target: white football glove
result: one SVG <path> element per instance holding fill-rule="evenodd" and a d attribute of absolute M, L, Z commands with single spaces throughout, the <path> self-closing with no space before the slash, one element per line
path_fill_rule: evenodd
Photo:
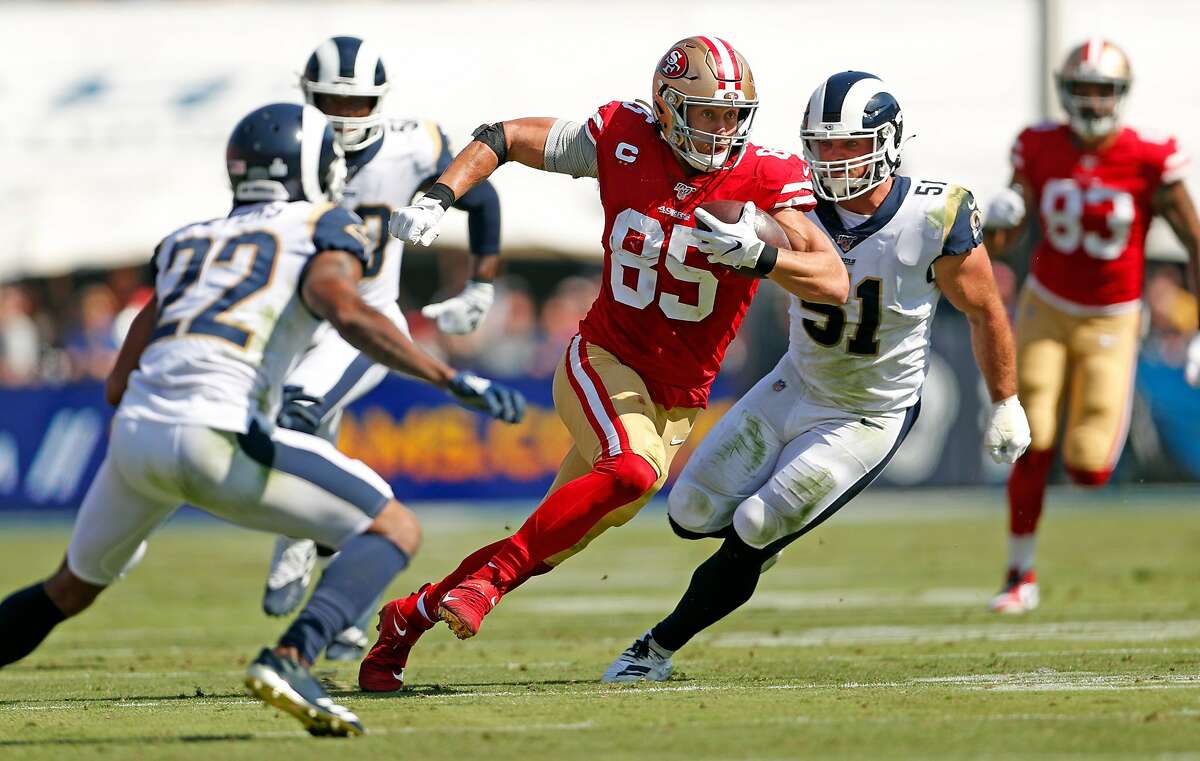
<path fill-rule="evenodd" d="M 1200 332 L 1193 336 L 1188 345 L 1186 353 L 1185 370 L 1185 377 L 1189 385 L 1195 388 L 1200 388 Z"/>
<path fill-rule="evenodd" d="M 421 311 L 422 315 L 428 319 L 435 320 L 439 330 L 444 333 L 458 335 L 467 334 L 476 330 L 486 315 L 494 300 L 494 287 L 491 283 L 472 281 L 468 281 L 463 291 L 459 294 L 444 301 L 427 305 Z"/>
<path fill-rule="evenodd" d="M 997 463 L 1013 463 L 1024 453 L 1031 443 L 1031 433 L 1026 415 L 1016 395 L 1014 395 L 994 405 L 990 422 L 984 437 L 985 449 Z"/>
<path fill-rule="evenodd" d="M 440 233 L 439 224 L 445 210 L 438 200 L 423 197 L 413 205 L 394 211 L 389 219 L 389 234 L 407 243 L 429 246 L 434 242 Z"/>
<path fill-rule="evenodd" d="M 756 208 L 753 202 L 746 202 L 737 223 L 724 223 L 703 209 L 697 208 L 694 213 L 696 220 L 703 223 L 710 228 L 711 233 L 697 228 L 693 234 L 698 242 L 697 249 L 703 253 L 709 254 L 708 259 L 709 263 L 718 263 L 737 268 L 753 269 L 766 244 L 758 237 L 755 227 Z"/>
<path fill-rule="evenodd" d="M 987 208 L 985 218 L 985 226 L 989 228 L 1012 228 L 1020 224 L 1026 215 L 1026 206 L 1023 194 L 1014 188 L 1010 187 L 1003 190 L 992 199 Z"/>

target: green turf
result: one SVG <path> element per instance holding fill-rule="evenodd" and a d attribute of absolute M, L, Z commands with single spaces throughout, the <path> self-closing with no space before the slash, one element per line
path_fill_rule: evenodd
<path fill-rule="evenodd" d="M 1200 499 L 1194 491 L 1159 495 L 1126 490 L 1090 501 L 1062 493 L 1045 521 L 1042 546 L 1043 608 L 1026 618 L 997 618 L 983 609 L 999 580 L 1004 551 L 1001 494 L 873 493 L 797 545 L 763 578 L 756 601 L 676 655 L 676 675 L 664 685 L 613 689 L 595 682 L 612 657 L 671 607 L 693 568 L 715 545 L 679 541 L 668 533 L 661 513 L 648 513 L 504 601 L 475 640 L 458 642 L 442 627 L 426 636 L 409 663 L 410 689 L 391 697 L 365 696 L 354 691 L 356 665 L 318 664 L 339 699 L 361 715 L 370 735 L 354 740 L 309 739 L 293 720 L 244 698 L 239 679 L 248 658 L 283 628 L 257 607 L 271 538 L 210 523 L 168 526 L 154 541 L 144 564 L 79 619 L 64 625 L 29 659 L 0 672 L 0 759 L 320 758 L 589 759 L 1134 757 L 1181 758 L 1200 748 Z M 427 510 L 427 547 L 392 590 L 403 594 L 522 517 L 514 511 L 449 515 Z M 55 567 L 69 528 L 0 522 L 0 587 L 10 590 Z"/>

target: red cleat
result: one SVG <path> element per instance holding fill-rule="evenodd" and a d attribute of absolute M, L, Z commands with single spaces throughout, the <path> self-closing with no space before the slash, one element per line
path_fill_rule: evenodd
<path fill-rule="evenodd" d="M 477 634 L 483 619 L 495 606 L 502 595 L 492 583 L 484 579 L 468 578 L 453 589 L 443 597 L 438 610 L 438 615 L 459 639 L 467 639 Z"/>
<path fill-rule="evenodd" d="M 427 620 L 417 608 L 418 603 L 431 584 L 426 584 L 407 597 L 388 602 L 381 608 L 378 626 L 379 636 L 375 644 L 360 664 L 358 679 L 360 689 L 371 692 L 388 692 L 400 689 L 403 685 L 404 669 L 411 649 L 423 633 L 433 626 L 435 622 Z"/>

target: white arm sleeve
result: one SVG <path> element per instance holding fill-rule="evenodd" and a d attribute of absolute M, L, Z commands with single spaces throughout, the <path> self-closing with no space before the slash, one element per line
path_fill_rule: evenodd
<path fill-rule="evenodd" d="M 554 172 L 568 174 L 574 177 L 598 177 L 596 146 L 583 124 L 566 120 L 557 120 L 551 128 L 547 137 L 544 153 L 544 170 Z"/>

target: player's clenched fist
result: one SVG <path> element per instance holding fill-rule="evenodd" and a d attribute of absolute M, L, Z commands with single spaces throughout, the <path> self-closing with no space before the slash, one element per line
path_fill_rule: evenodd
<path fill-rule="evenodd" d="M 991 419 L 985 434 L 985 448 L 997 463 L 1014 463 L 1026 450 L 1032 441 L 1026 413 L 1015 395 L 994 405 Z"/>
<path fill-rule="evenodd" d="M 422 198 L 413 205 L 402 208 L 392 213 L 389 223 L 389 234 L 407 243 L 430 246 L 440 234 L 439 223 L 446 210 L 439 201 L 429 198 Z"/>
<path fill-rule="evenodd" d="M 436 321 L 438 329 L 444 333 L 456 335 L 468 334 L 477 329 L 493 303 L 495 289 L 491 283 L 472 281 L 468 281 L 463 291 L 458 295 L 443 301 L 427 305 L 421 310 L 422 316 Z"/>

